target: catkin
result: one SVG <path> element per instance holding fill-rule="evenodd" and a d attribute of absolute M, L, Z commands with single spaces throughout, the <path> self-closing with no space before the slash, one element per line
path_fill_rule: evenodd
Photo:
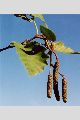
<path fill-rule="evenodd" d="M 52 94 L 52 75 L 50 73 L 48 76 L 47 89 L 47 97 L 50 98 L 51 98 Z"/>
<path fill-rule="evenodd" d="M 62 94 L 63 102 L 65 102 L 66 104 L 67 100 L 67 83 L 66 79 L 63 78 L 62 81 Z"/>
<path fill-rule="evenodd" d="M 59 64 L 60 63 L 56 62 L 55 63 L 53 71 L 53 87 L 55 96 L 57 101 L 60 101 L 59 91 L 58 88 L 58 76 Z"/>

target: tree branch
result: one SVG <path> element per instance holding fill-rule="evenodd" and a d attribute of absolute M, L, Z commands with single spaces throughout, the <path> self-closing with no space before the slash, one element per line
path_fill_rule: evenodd
<path fill-rule="evenodd" d="M 42 34 L 36 34 L 33 38 L 24 40 L 24 41 L 20 43 L 23 45 L 24 45 L 24 43 L 30 42 L 35 39 L 38 38 L 45 40 L 45 47 L 49 49 L 50 53 L 50 67 L 51 65 L 54 69 L 54 65 L 52 63 L 52 52 L 53 52 L 56 58 L 56 60 L 59 64 L 59 60 L 57 55 L 54 51 L 52 44 L 51 42 L 51 46 L 49 43 L 48 45 L 48 39 L 46 38 L 47 37 Z M 8 49 L 16 47 L 14 46 L 8 45 L 7 47 L 0 49 L 0 53 L 1 52 Z M 64 75 L 58 72 L 63 78 L 64 78 Z"/>
<path fill-rule="evenodd" d="M 24 40 L 21 44 L 23 45 L 25 43 L 30 42 L 35 39 L 38 38 L 45 40 L 47 38 L 43 35 L 41 34 L 36 34 L 33 38 Z M 8 49 L 16 47 L 14 46 L 8 45 L 7 47 L 0 49 L 0 53 L 1 52 Z"/>
<path fill-rule="evenodd" d="M 0 53 L 1 52 L 10 48 L 12 48 L 16 46 L 12 46 L 8 45 L 7 47 L 0 49 Z"/>

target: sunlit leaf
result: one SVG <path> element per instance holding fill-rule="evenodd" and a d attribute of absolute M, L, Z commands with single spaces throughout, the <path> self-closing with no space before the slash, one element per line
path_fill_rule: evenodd
<path fill-rule="evenodd" d="M 68 47 L 65 46 L 63 42 L 59 41 L 60 42 L 54 42 L 53 45 L 55 51 L 64 53 L 69 54 L 80 54 L 80 52 L 75 52 L 72 48 Z"/>
<path fill-rule="evenodd" d="M 55 41 L 56 40 L 56 36 L 54 32 L 51 30 L 41 25 L 40 26 L 40 30 L 42 34 L 46 36 L 49 40 Z"/>
<path fill-rule="evenodd" d="M 36 75 L 44 70 L 44 68 L 47 64 L 47 61 L 46 61 L 48 57 L 48 56 L 44 53 L 45 49 L 44 47 L 40 52 L 40 50 L 36 52 L 35 53 L 36 49 L 35 51 L 36 48 L 33 47 L 34 43 L 30 43 L 26 46 L 25 47 L 19 43 L 17 42 L 13 42 L 12 45 L 13 43 L 16 48 L 18 54 L 21 60 L 28 72 L 31 76 Z M 39 47 L 38 45 L 37 47 Z"/>
<path fill-rule="evenodd" d="M 45 22 L 45 20 L 42 14 L 31 14 L 35 17 L 38 17 L 40 19 L 44 22 Z"/>
<path fill-rule="evenodd" d="M 35 17 L 37 17 L 44 22 L 44 25 L 47 29 L 48 27 L 48 25 L 47 25 L 45 20 L 42 14 L 31 14 Z"/>

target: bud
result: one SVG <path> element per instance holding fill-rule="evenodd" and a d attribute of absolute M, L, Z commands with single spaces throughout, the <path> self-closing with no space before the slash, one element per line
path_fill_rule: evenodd
<path fill-rule="evenodd" d="M 59 91 L 58 88 L 58 76 L 59 64 L 60 63 L 56 62 L 55 63 L 53 71 L 53 87 L 55 96 L 57 101 L 60 101 Z"/>
<path fill-rule="evenodd" d="M 62 94 L 63 102 L 65 102 L 66 104 L 67 100 L 67 83 L 66 79 L 63 78 L 62 81 Z"/>
<path fill-rule="evenodd" d="M 47 97 L 50 98 L 51 98 L 52 94 L 52 75 L 50 73 L 48 76 L 47 89 Z"/>

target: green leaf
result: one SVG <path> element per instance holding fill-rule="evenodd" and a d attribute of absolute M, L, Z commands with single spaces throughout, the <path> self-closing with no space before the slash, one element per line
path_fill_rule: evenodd
<path fill-rule="evenodd" d="M 44 25 L 47 29 L 48 27 L 48 25 L 47 25 L 45 20 L 42 14 L 32 14 L 32 16 L 37 17 L 44 22 Z"/>
<path fill-rule="evenodd" d="M 48 57 L 44 52 L 45 50 L 45 48 L 41 47 L 44 49 L 40 50 L 37 50 L 38 49 L 35 48 L 40 46 L 38 44 L 33 42 L 29 43 L 25 46 L 24 46 L 17 42 L 13 42 L 12 45 L 13 43 L 16 48 L 18 54 L 21 60 L 25 67 L 28 71 L 28 72 L 31 76 L 36 75 L 44 70 L 44 68 L 47 64 L 47 61 L 46 61 Z M 38 51 L 36 53 L 36 50 Z M 33 51 L 34 49 L 34 53 Z"/>
<path fill-rule="evenodd" d="M 40 19 L 44 22 L 45 22 L 45 20 L 42 14 L 31 14 L 35 17 L 38 17 Z"/>
<path fill-rule="evenodd" d="M 55 41 L 56 39 L 56 34 L 55 36 L 54 32 L 47 28 L 41 25 L 40 26 L 40 30 L 42 34 L 46 36 L 49 40 Z"/>
<path fill-rule="evenodd" d="M 65 46 L 63 42 L 59 41 L 60 42 L 54 42 L 53 45 L 54 49 L 56 52 L 60 52 L 68 54 L 80 54 L 80 52 L 75 52 L 72 48 L 68 47 Z"/>

